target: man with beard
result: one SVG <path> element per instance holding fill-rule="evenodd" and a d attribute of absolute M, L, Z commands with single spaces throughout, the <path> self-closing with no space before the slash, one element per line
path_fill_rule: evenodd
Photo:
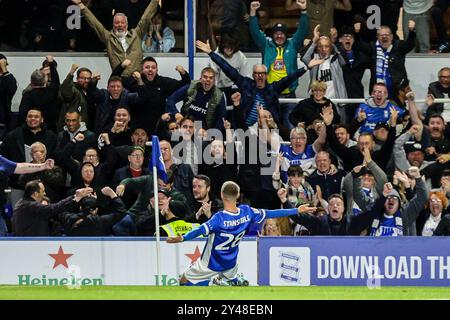
<path fill-rule="evenodd" d="M 77 160 L 81 161 L 84 155 L 85 151 L 89 148 L 95 148 L 97 145 L 97 135 L 93 132 L 87 129 L 85 122 L 82 122 L 82 117 L 76 109 L 71 109 L 73 110 L 65 113 L 64 119 L 66 124 L 63 129 L 57 135 L 57 144 L 55 150 L 55 156 L 59 162 L 63 157 L 61 153 L 67 144 L 74 139 L 77 134 L 79 133 L 83 134 L 84 138 L 83 141 L 78 142 L 75 147 L 73 153 L 72 157 Z"/>
<path fill-rule="evenodd" d="M 113 29 L 110 31 L 106 30 L 103 26 L 86 6 L 79 0 L 71 0 L 80 7 L 82 14 L 86 19 L 87 23 L 91 26 L 101 41 L 106 46 L 109 60 L 112 70 L 127 58 L 132 61 L 132 65 L 124 71 L 124 75 L 130 75 L 134 72 L 139 71 L 143 56 L 141 43 L 144 35 L 151 23 L 151 19 L 157 10 L 158 0 L 152 0 L 143 14 L 135 29 L 128 30 L 128 23 L 126 15 L 122 13 L 115 13 L 113 20 Z"/>
<path fill-rule="evenodd" d="M 156 124 L 159 119 L 165 112 L 166 99 L 174 92 L 181 87 L 190 83 L 191 81 L 189 74 L 181 65 L 176 65 L 175 70 L 181 75 L 181 80 L 177 80 L 169 77 L 162 76 L 158 74 L 158 66 L 157 62 L 153 57 L 149 56 L 144 58 L 142 62 L 142 69 L 140 73 L 140 77 L 143 81 L 146 94 L 150 99 L 151 109 L 147 106 L 138 106 L 131 110 L 132 125 L 142 127 L 151 134 L 154 132 Z M 138 91 L 138 83 L 136 76 L 122 77 L 124 87 L 132 92 Z M 112 75 L 120 75 L 130 63 L 127 58 L 123 63 L 118 65 L 113 71 Z"/>
<path fill-rule="evenodd" d="M 432 114 L 429 118 L 428 122 L 428 126 L 426 127 L 429 131 L 431 136 L 431 146 L 427 148 L 426 153 L 427 151 L 426 158 L 428 160 L 435 160 L 437 156 L 436 147 L 437 144 L 447 139 L 446 134 L 446 124 L 444 119 L 442 115 L 436 114 Z"/>
<path fill-rule="evenodd" d="M 450 96 L 450 67 L 445 67 L 440 69 L 438 73 L 438 81 L 433 82 L 429 84 L 428 89 L 428 94 L 431 99 L 428 104 L 428 100 L 427 99 L 428 108 L 426 111 L 427 118 L 428 117 L 433 114 L 439 114 L 443 116 L 445 122 L 450 122 L 450 103 L 434 103 L 434 98 L 444 98 L 448 99 Z"/>
<path fill-rule="evenodd" d="M 253 79 L 241 75 L 237 70 L 232 67 L 222 58 L 212 51 L 209 43 L 204 43 L 198 40 L 196 43 L 197 48 L 208 54 L 213 62 L 220 66 L 224 73 L 234 82 L 241 92 L 246 92 L 242 96 L 241 105 L 236 111 L 236 117 L 243 118 L 244 123 L 238 123 L 238 127 L 245 129 L 255 124 L 258 120 L 258 106 L 261 106 L 270 112 L 278 126 L 281 122 L 280 106 L 278 99 L 281 93 L 293 82 L 303 75 L 306 71 L 319 64 L 323 63 L 323 60 L 311 60 L 307 66 L 296 70 L 280 80 L 272 83 L 268 85 L 268 69 L 266 65 L 262 64 L 253 65 Z M 286 128 L 282 134 L 282 136 L 289 136 L 289 131 Z"/>
<path fill-rule="evenodd" d="M 210 193 L 211 185 L 211 181 L 208 176 L 202 175 L 196 175 L 193 180 L 193 187 L 192 191 L 194 196 L 194 200 L 190 204 L 193 215 L 186 218 L 186 221 L 197 223 L 203 223 L 210 219 L 212 215 L 223 208 L 223 204 L 220 200 Z"/>
<path fill-rule="evenodd" d="M 88 85 L 92 78 L 92 73 L 88 68 L 80 67 L 76 64 L 72 64 L 71 68 L 66 78 L 61 85 L 59 93 L 59 97 L 62 102 L 59 118 L 57 125 L 58 131 L 64 128 L 65 120 L 65 116 L 67 111 L 77 111 L 81 116 L 82 121 L 87 125 L 89 124 L 88 112 L 87 91 Z M 77 74 L 76 82 L 73 82 L 73 76 L 76 70 Z"/>
<path fill-rule="evenodd" d="M 201 72 L 200 80 L 192 81 L 190 85 L 186 85 L 180 88 L 169 97 L 166 102 L 166 111 L 171 114 L 175 115 L 176 120 L 177 119 L 191 115 L 194 121 L 201 121 L 204 129 L 216 128 L 220 129 L 223 128 L 223 119 L 226 115 L 225 99 L 223 93 L 215 84 L 215 71 L 209 67 L 205 67 Z M 184 101 L 180 111 L 176 108 L 176 104 L 181 101 Z"/>

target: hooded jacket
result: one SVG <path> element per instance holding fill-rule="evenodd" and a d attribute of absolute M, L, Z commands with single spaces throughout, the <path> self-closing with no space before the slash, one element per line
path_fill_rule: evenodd
<path fill-rule="evenodd" d="M 68 131 L 67 126 L 64 126 L 63 131 L 60 131 L 57 136 L 57 140 L 55 152 L 55 156 L 57 161 L 61 161 L 63 157 L 61 153 L 63 152 L 64 148 L 69 142 L 73 140 L 78 133 L 82 133 L 85 137 L 83 141 L 77 141 L 74 148 L 72 156 L 75 159 L 81 162 L 84 156 L 85 151 L 89 148 L 97 148 L 97 135 L 93 132 L 87 129 L 85 122 L 81 122 L 79 127 L 76 131 L 72 132 Z"/>
<path fill-rule="evenodd" d="M 346 98 L 348 97 L 344 79 L 342 67 L 347 63 L 341 54 L 341 53 L 333 43 L 333 51 L 328 59 L 330 59 L 330 66 L 332 77 L 333 84 L 335 92 L 335 97 L 328 97 L 331 98 Z M 310 45 L 310 46 L 304 55 L 303 54 L 302 60 L 307 66 L 313 58 L 319 59 L 319 54 L 315 53 L 317 45 L 314 43 Z M 310 71 L 310 84 L 318 78 L 319 65 L 315 65 Z"/>

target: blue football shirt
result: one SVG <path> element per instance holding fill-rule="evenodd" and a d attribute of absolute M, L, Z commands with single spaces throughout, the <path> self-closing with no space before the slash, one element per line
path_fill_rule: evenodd
<path fill-rule="evenodd" d="M 220 211 L 213 215 L 211 219 L 204 224 L 207 230 L 208 239 L 202 254 L 202 262 L 210 269 L 214 271 L 222 271 L 234 268 L 237 262 L 237 258 L 239 250 L 239 243 L 246 233 L 249 227 L 253 223 L 260 223 L 266 218 L 266 213 L 264 209 L 254 209 L 247 205 L 240 205 L 237 212 L 235 213 L 224 210 Z"/>
<path fill-rule="evenodd" d="M 399 113 L 398 117 L 401 119 L 405 111 L 397 106 L 388 103 L 384 108 L 380 107 L 373 107 L 369 105 L 365 104 L 361 104 L 357 110 L 355 116 L 357 119 L 358 113 L 362 108 L 366 114 L 366 119 L 364 123 L 360 128 L 360 133 L 367 132 L 372 133 L 377 123 L 380 122 L 386 123 L 389 121 L 391 114 L 390 107 L 394 107 Z"/>

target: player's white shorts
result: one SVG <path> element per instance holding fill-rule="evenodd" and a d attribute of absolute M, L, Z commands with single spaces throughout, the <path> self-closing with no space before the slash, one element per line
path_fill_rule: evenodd
<path fill-rule="evenodd" d="M 190 282 L 194 284 L 202 281 L 209 280 L 218 275 L 220 275 L 229 280 L 235 279 L 237 274 L 238 268 L 238 263 L 231 269 L 223 271 L 214 271 L 210 269 L 202 263 L 201 259 L 199 259 L 193 263 L 187 271 L 183 274 L 186 279 Z"/>

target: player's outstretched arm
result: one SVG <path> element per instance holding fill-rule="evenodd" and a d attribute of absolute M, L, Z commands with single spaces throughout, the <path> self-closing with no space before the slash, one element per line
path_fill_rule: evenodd
<path fill-rule="evenodd" d="M 168 237 L 166 240 L 167 243 L 177 243 L 190 240 L 198 237 L 202 235 L 206 235 L 208 233 L 205 224 L 202 224 L 197 228 L 187 233 L 183 236 L 172 237 Z"/>
<path fill-rule="evenodd" d="M 316 211 L 317 209 L 316 207 L 312 207 L 307 204 L 305 204 L 298 207 L 299 208 L 287 209 L 267 210 L 264 210 L 266 214 L 265 218 L 275 218 L 287 216 L 295 215 L 303 213 L 312 213 Z"/>

